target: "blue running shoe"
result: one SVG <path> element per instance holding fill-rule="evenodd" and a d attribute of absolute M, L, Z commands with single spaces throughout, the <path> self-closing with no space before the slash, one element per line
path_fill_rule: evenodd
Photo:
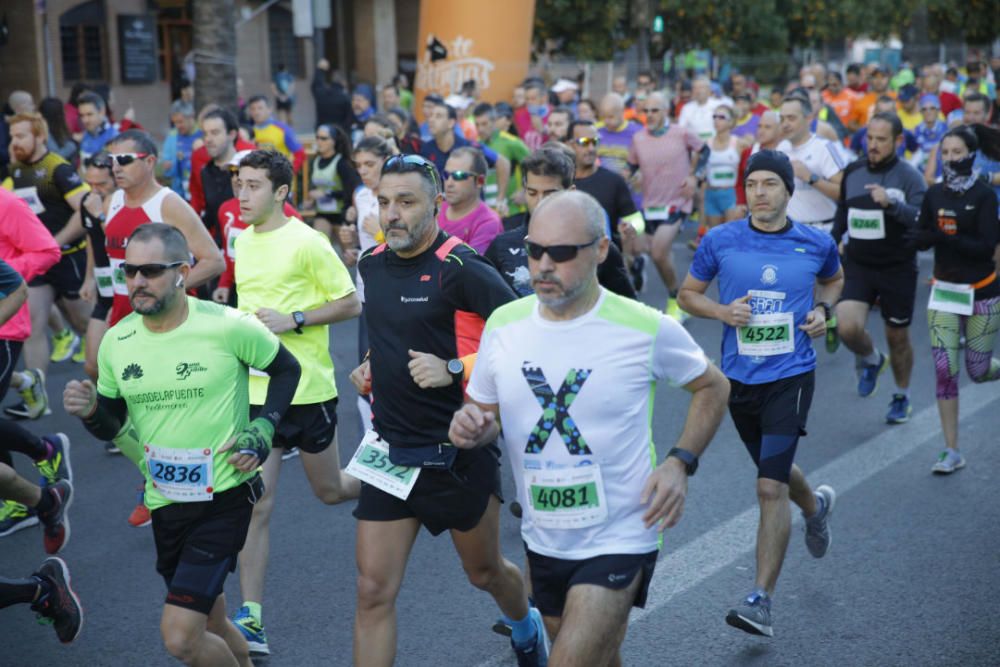
<path fill-rule="evenodd" d="M 726 619 L 727 624 L 751 634 L 773 637 L 773 631 L 771 619 L 770 598 L 764 591 L 754 590 L 743 602 L 740 606 L 729 610 Z"/>
<path fill-rule="evenodd" d="M 861 364 L 857 390 L 860 397 L 867 397 L 873 394 L 877 390 L 879 376 L 888 368 L 889 357 L 880 352 L 880 361 L 876 364 Z"/>
<path fill-rule="evenodd" d="M 541 615 L 538 609 L 530 606 L 529 614 L 536 631 L 535 640 L 526 646 L 518 646 L 511 638 L 511 644 L 517 658 L 518 667 L 546 667 L 548 663 L 548 638 Z"/>
<path fill-rule="evenodd" d="M 248 643 L 249 651 L 251 655 L 269 655 L 270 652 L 266 636 L 261 622 L 255 617 L 251 613 L 247 606 L 243 606 L 238 611 L 233 620 L 234 623 L 243 635 Z"/>
<path fill-rule="evenodd" d="M 910 402 L 907 396 L 902 394 L 894 394 L 885 420 L 889 424 L 902 424 L 908 422 L 912 409 Z"/>

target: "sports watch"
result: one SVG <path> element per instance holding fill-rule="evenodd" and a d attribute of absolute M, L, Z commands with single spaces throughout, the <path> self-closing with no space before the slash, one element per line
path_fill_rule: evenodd
<path fill-rule="evenodd" d="M 298 335 L 303 333 L 302 327 L 305 326 L 305 317 L 303 311 L 294 311 L 292 314 L 293 320 L 296 326 L 294 330 Z"/>
<path fill-rule="evenodd" d="M 453 381 L 456 383 L 461 383 L 464 378 L 465 368 L 464 362 L 461 359 L 455 358 L 447 362 L 447 372 L 452 375 Z"/>
<path fill-rule="evenodd" d="M 687 474 L 689 477 L 694 475 L 698 469 L 699 461 L 698 457 L 689 451 L 687 450 L 675 447 L 670 450 L 667 455 L 667 459 L 672 456 L 684 463 Z"/>
<path fill-rule="evenodd" d="M 818 182 L 819 180 L 823 179 L 818 175 L 814 173 L 811 173 L 808 180 L 808 184 L 811 186 Z"/>

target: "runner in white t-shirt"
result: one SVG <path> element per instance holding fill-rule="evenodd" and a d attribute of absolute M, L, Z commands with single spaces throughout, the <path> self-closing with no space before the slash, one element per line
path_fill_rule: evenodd
<path fill-rule="evenodd" d="M 471 400 L 454 416 L 448 438 L 459 448 L 472 448 L 494 441 L 503 422 L 504 443 L 514 471 L 518 498 L 525 510 L 521 533 L 526 545 L 533 596 L 553 640 L 550 664 L 616 664 L 631 606 L 643 607 L 660 545 L 660 532 L 680 520 L 688 481 L 723 416 L 729 385 L 682 326 L 662 313 L 604 290 L 597 282 L 596 268 L 607 252 L 603 210 L 594 198 L 576 190 L 549 196 L 532 214 L 526 246 L 535 294 L 498 308 L 488 320 L 467 392 Z M 682 436 L 659 465 L 652 437 L 651 416 L 655 384 L 662 379 L 693 393 Z"/>
<path fill-rule="evenodd" d="M 781 127 L 786 140 L 779 144 L 778 149 L 790 158 L 795 174 L 795 190 L 788 206 L 787 215 L 794 221 L 821 228 L 830 232 L 836 211 L 836 204 L 839 197 L 842 172 L 847 162 L 837 144 L 811 133 L 809 120 L 812 109 L 808 100 L 797 96 L 790 96 L 785 98 L 781 108 Z"/>

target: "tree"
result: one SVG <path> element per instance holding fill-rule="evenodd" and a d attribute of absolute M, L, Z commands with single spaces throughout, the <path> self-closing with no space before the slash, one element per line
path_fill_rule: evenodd
<path fill-rule="evenodd" d="M 965 0 L 958 2 L 943 0 L 928 0 L 929 33 L 932 39 L 942 41 L 959 39 L 971 44 L 986 44 L 995 40 L 1000 33 L 1000 4 L 995 0 Z"/>
<path fill-rule="evenodd" d="M 194 29 L 193 40 L 195 71 L 195 105 L 199 110 L 209 103 L 216 103 L 235 112 L 237 108 L 236 37 L 236 16 L 234 0 L 212 0 L 212 2 L 194 2 Z"/>
<path fill-rule="evenodd" d="M 555 51 L 582 60 L 610 60 L 616 51 L 624 50 L 633 42 L 631 30 L 627 28 L 628 7 L 626 2 L 602 2 L 598 0 L 537 0 L 535 13 L 534 38 L 537 50 L 546 51 L 555 43 Z"/>

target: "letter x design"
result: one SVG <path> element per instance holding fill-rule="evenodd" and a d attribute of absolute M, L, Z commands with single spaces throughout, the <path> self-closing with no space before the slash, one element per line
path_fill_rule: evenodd
<path fill-rule="evenodd" d="M 524 453 L 538 453 L 542 451 L 554 430 L 558 431 L 571 455 L 591 455 L 592 453 L 569 412 L 570 407 L 592 371 L 588 369 L 570 369 L 558 391 L 554 393 L 540 368 L 531 366 L 527 361 L 522 366 L 522 372 L 526 380 L 542 409 L 542 414 L 529 436 Z"/>

